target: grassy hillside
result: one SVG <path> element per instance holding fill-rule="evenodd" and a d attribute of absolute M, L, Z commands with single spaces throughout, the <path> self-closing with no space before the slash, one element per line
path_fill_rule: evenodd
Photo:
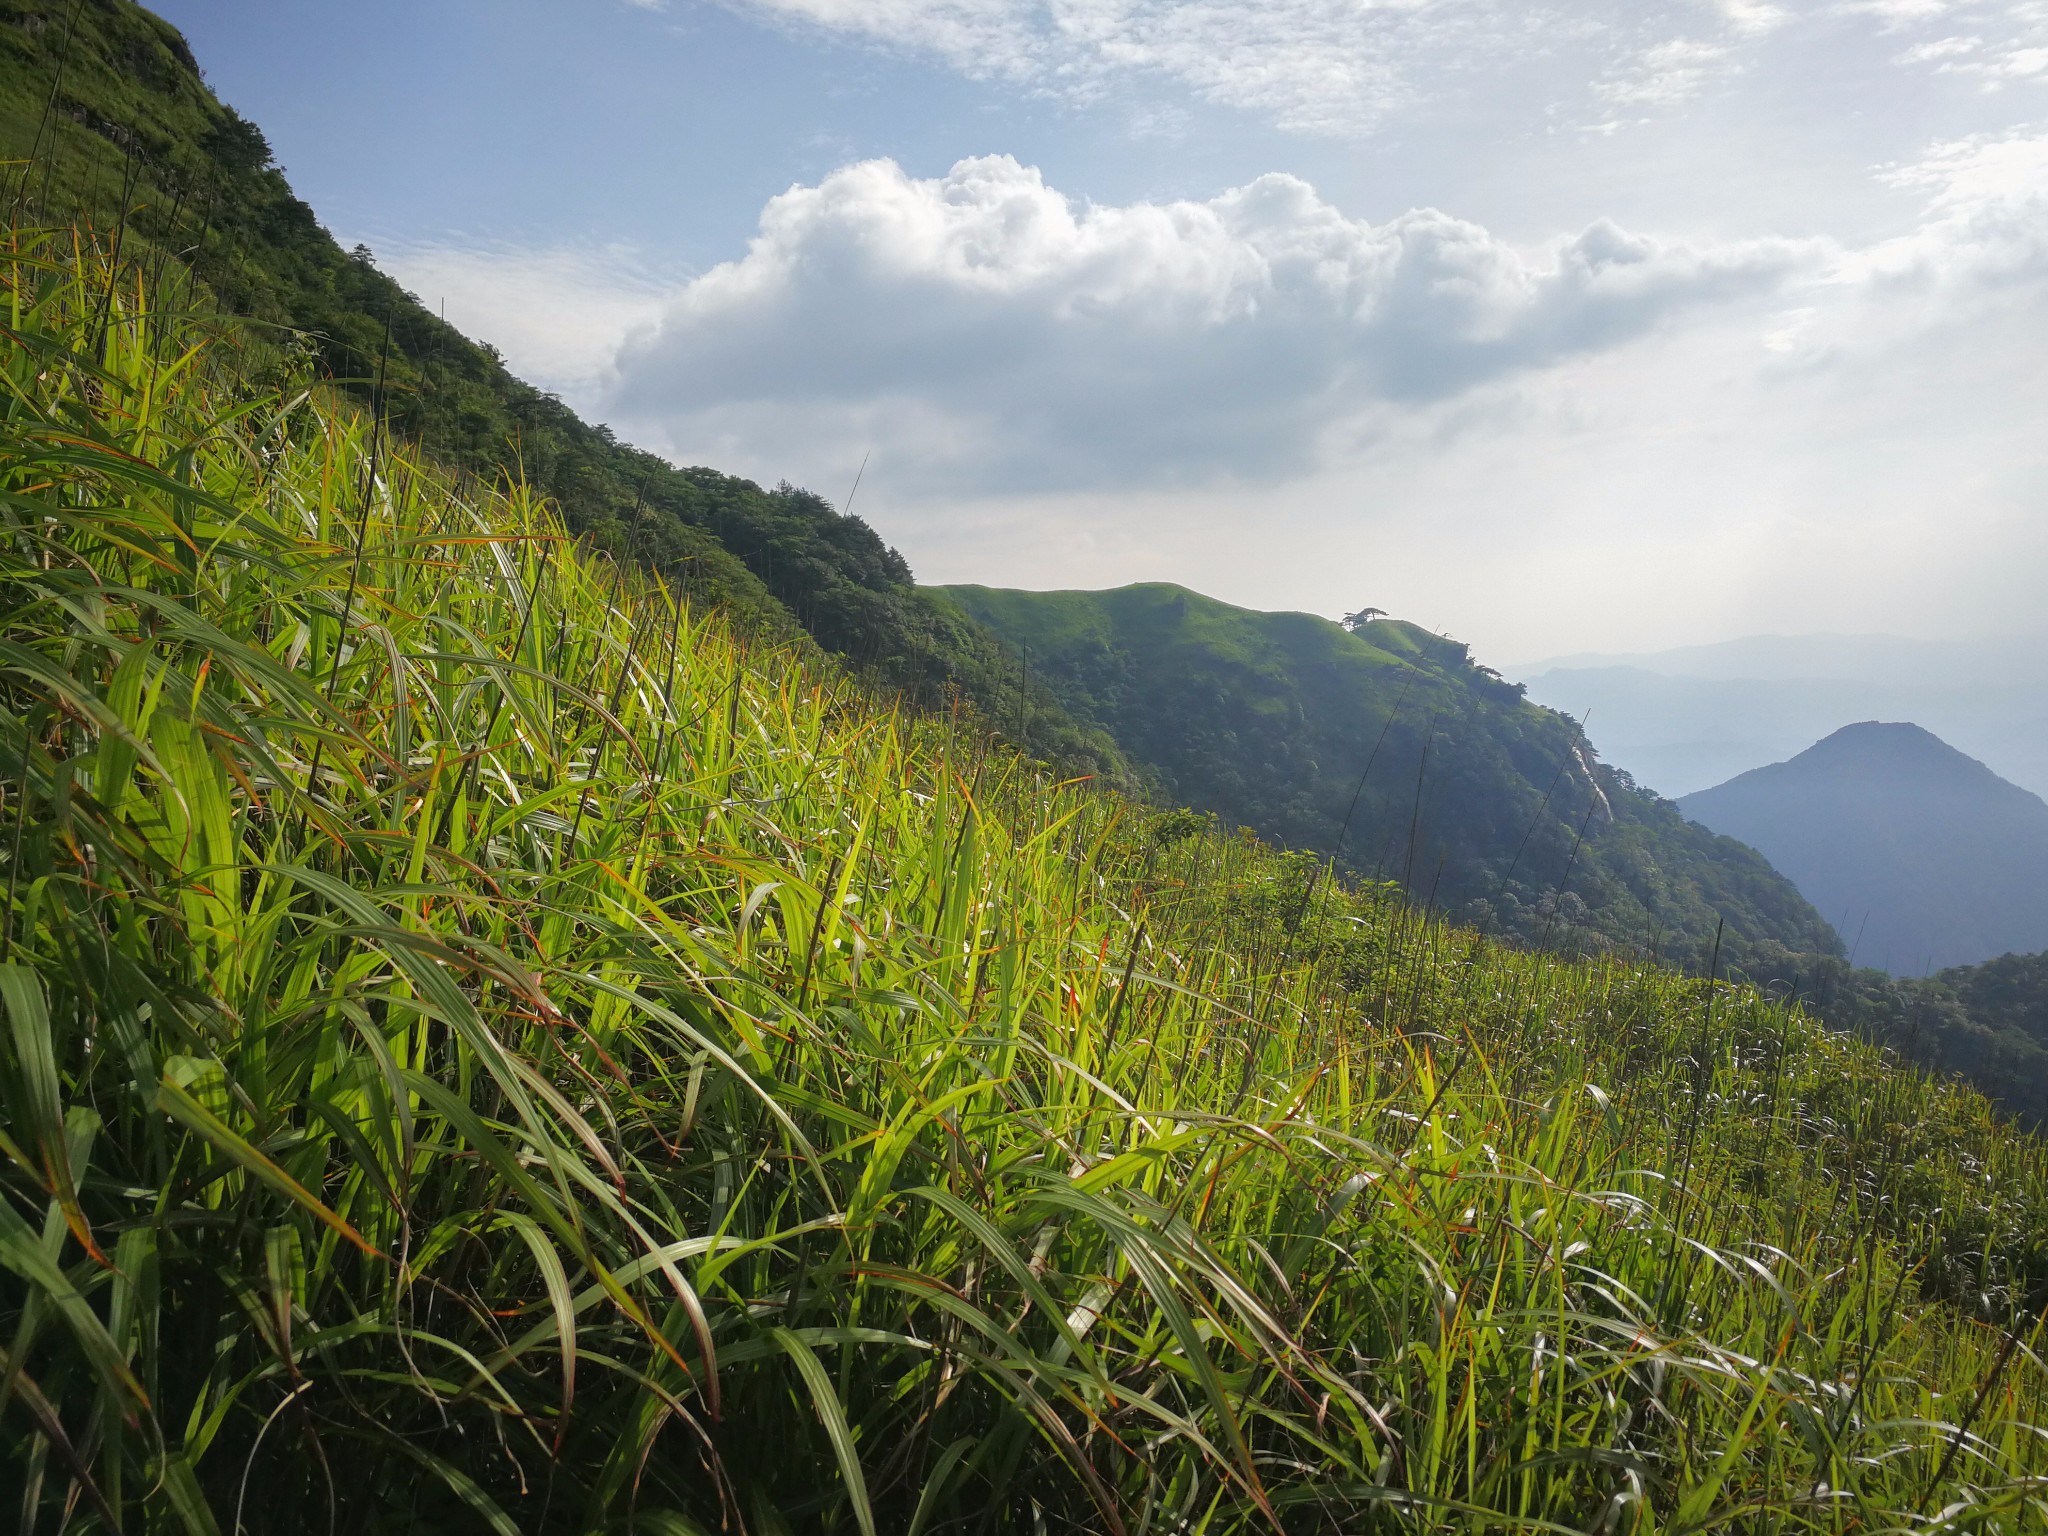
<path fill-rule="evenodd" d="M 1372 1532 L 2022 1530 L 2048 1522 L 2039 1309 L 2048 1298 L 2048 1158 L 1969 1093 L 1932 1084 L 1746 991 L 1621 962 L 1571 963 L 1499 948 L 1293 858 L 1041 773 L 948 721 L 896 712 L 802 654 L 748 639 L 568 533 L 548 503 L 446 476 L 240 331 L 192 320 L 51 241 L 0 255 L 0 1016 L 0 1475 L 27 1531 Z"/>
<path fill-rule="evenodd" d="M 0 0 L 0 162 L 0 194 L 14 219 L 86 220 L 163 267 L 189 269 L 228 311 L 290 328 L 312 352 L 318 368 L 441 463 L 492 482 L 512 471 L 559 505 L 573 532 L 654 566 L 675 589 L 728 610 L 737 624 L 773 639 L 805 635 L 882 683 L 928 705 L 961 691 L 988 715 L 1027 728 L 1033 749 L 1077 772 L 1123 773 L 1113 743 L 1072 723 L 1048 695 L 1026 689 L 1000 646 L 941 595 L 916 587 L 907 564 L 859 517 L 845 517 L 816 495 L 786 486 L 771 490 L 706 468 L 678 468 L 626 444 L 510 374 L 495 352 L 452 329 L 376 268 L 367 252 L 344 252 L 291 190 L 258 128 L 213 97 L 178 31 L 128 0 Z"/>
<path fill-rule="evenodd" d="M 972 587 L 950 589 L 965 608 L 1005 637 L 1082 720 L 1104 727 L 1175 796 L 1297 847 L 1330 854 L 1356 877 L 1387 879 L 1491 934 L 1563 953 L 1650 953 L 1700 972 L 1741 975 L 1941 1074 L 1961 1074 L 2029 1124 L 2048 1124 L 2048 1042 L 1970 1001 L 1978 994 L 1853 965 L 1823 916 L 1751 846 L 1713 833 L 1600 763 L 1579 727 L 1476 666 L 1463 646 L 1397 620 L 1374 621 L 1354 633 L 1314 616 L 1245 611 L 1166 584 L 1147 584 L 1106 592 L 1024 592 Z"/>
<path fill-rule="evenodd" d="M 1599 762 L 1576 723 L 1523 701 L 1520 691 L 1474 663 L 1464 646 L 1393 619 L 1350 630 L 1312 615 L 1250 612 L 1162 583 L 1098 592 L 1033 593 L 964 586 L 948 589 L 965 608 L 1011 642 L 1079 718 L 1106 728 L 1135 760 L 1159 773 L 1173 796 L 1299 848 L 1338 853 L 1343 866 L 1365 877 L 1396 879 L 1416 897 L 1522 941 L 1586 953 L 1621 948 L 1661 954 L 1705 970 L 1720 932 L 1723 965 L 1782 968 L 1787 954 L 1838 955 L 1840 942 L 1819 914 L 1753 850 L 1700 828 Z"/>

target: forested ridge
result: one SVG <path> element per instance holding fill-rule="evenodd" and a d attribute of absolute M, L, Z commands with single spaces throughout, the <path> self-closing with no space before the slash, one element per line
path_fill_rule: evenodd
<path fill-rule="evenodd" d="M 1824 919 L 1753 850 L 1701 828 L 1603 762 L 1577 722 L 1534 704 L 1472 657 L 1466 645 L 1386 616 L 1344 626 L 1308 614 L 1257 613 L 1155 582 L 1104 592 L 1033 593 L 964 586 L 949 589 L 962 605 L 1011 643 L 1079 718 L 1108 729 L 1136 761 L 1159 774 L 1169 796 L 1302 849 L 1328 854 L 1359 879 L 1394 879 L 1414 898 L 1503 937 L 1571 953 L 1643 953 L 1703 971 L 1715 960 L 1738 970 L 1801 954 L 1840 955 L 1839 941 Z"/>
<path fill-rule="evenodd" d="M 987 716 L 1027 730 L 1034 749 L 1074 772 L 1126 773 L 1114 743 L 1077 727 L 1047 694 L 1029 688 L 1011 656 L 939 593 L 917 586 L 908 565 L 859 515 L 844 515 L 819 495 L 786 484 L 768 488 L 705 467 L 679 468 L 628 443 L 513 375 L 494 349 L 464 336 L 378 268 L 369 250 L 344 251 L 291 189 L 260 128 L 214 97 L 178 30 L 129 0 L 0 0 L 0 159 L 13 163 L 0 182 L 15 218 L 84 222 L 152 255 L 153 270 L 189 272 L 212 303 L 235 315 L 285 328 L 327 378 L 441 463 L 491 482 L 511 474 L 557 502 L 574 532 L 651 566 L 697 600 L 725 607 L 736 624 L 775 639 L 801 635 L 923 707 L 963 695 Z"/>

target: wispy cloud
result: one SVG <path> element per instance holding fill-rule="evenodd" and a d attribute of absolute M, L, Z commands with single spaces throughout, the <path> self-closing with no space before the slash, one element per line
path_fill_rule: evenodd
<path fill-rule="evenodd" d="M 1954 35 L 1928 41 L 1910 48 L 1897 56 L 1897 62 L 1903 64 L 1946 63 L 1975 54 L 1983 48 L 1983 39 L 1974 36 Z"/>
<path fill-rule="evenodd" d="M 1291 131 L 1328 136 L 1368 132 L 1414 107 L 1539 58 L 1584 54 L 1585 69 L 1558 71 L 1551 84 L 1564 100 L 1588 96 L 1644 110 L 1679 105 L 1762 50 L 1790 42 L 1808 20 L 1908 35 L 1965 14 L 1986 39 L 1983 54 L 1967 66 L 1994 82 L 2048 76 L 2048 8 L 2034 0 L 1547 0 L 975 0 L 723 0 L 745 14 L 935 59 L 967 75 L 1083 101 L 1098 101 L 1134 82 L 1149 82 L 1205 103 L 1248 111 Z M 1942 61 L 1946 56 L 1909 49 L 1901 62 Z"/>
<path fill-rule="evenodd" d="M 1910 66 L 1930 66 L 1940 73 L 1977 78 L 1986 91 L 1994 92 L 2011 85 L 2048 81 L 2048 5 L 2034 0 L 1892 0 L 1886 9 L 1877 13 L 1889 31 L 1906 31 L 1918 24 L 1950 19 L 1968 24 L 1968 32 L 1942 28 L 1942 35 L 1929 37 L 1898 54 L 1898 63 Z"/>
<path fill-rule="evenodd" d="M 1649 47 L 1627 66 L 1600 83 L 1600 95 L 1618 106 L 1663 107 L 1675 105 L 1696 96 L 1711 81 L 1737 67 L 1734 49 L 1726 45 L 1689 38 L 1676 38 Z"/>
<path fill-rule="evenodd" d="M 1718 0 L 1717 9 L 1734 31 L 1745 36 L 1761 36 L 1775 31 L 1793 20 L 1793 13 L 1784 7 L 1764 0 Z"/>
<path fill-rule="evenodd" d="M 657 322 L 684 277 L 661 268 L 635 247 L 591 244 L 541 248 L 470 243 L 453 238 L 432 242 L 381 239 L 375 243 L 377 264 L 467 335 L 498 349 L 519 375 L 581 407 L 595 404 L 623 338 Z"/>
<path fill-rule="evenodd" d="M 974 77 L 1006 79 L 1035 89 L 1085 100 L 1101 99 L 1120 80 L 1135 77 L 1168 83 L 1214 105 L 1247 110 L 1296 132 L 1341 133 L 1371 128 L 1414 98 L 1425 66 L 1454 72 L 1546 45 L 1579 25 L 1555 6 L 1484 0 L 1168 0 L 730 0 L 736 9 L 847 35 L 940 60 Z"/>
<path fill-rule="evenodd" d="M 1873 18 L 1889 29 L 1896 29 L 1939 18 L 1957 9 L 1956 0 L 1842 0 L 1835 8 L 1840 14 Z"/>

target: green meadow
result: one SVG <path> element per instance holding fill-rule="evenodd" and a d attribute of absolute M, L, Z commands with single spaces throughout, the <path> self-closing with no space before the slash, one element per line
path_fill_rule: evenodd
<path fill-rule="evenodd" d="M 86 243 L 18 233 L 0 253 L 0 1009 L 0 1491 L 20 1532 L 1228 1533 L 2018 1532 L 2048 1528 L 2042 1313 L 2048 1301 L 2048 1156 L 1970 1091 L 1917 1074 L 1755 991 L 1623 959 L 1578 962 L 1508 949 L 1188 813 L 1161 813 L 1003 747 L 969 709 L 910 710 L 808 650 L 746 638 L 621 556 L 572 540 L 561 509 L 520 484 L 456 478 L 323 386 L 287 334 L 246 329 Z"/>

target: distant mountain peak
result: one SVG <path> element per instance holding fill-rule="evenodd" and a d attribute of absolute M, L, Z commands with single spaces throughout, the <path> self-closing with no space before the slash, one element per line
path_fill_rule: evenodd
<path fill-rule="evenodd" d="M 1939 738 L 1932 732 L 1912 722 L 1900 722 L 1869 720 L 1845 725 L 1832 734 L 1829 739 L 1855 737 L 1901 739 L 1911 738 L 1939 744 Z"/>
<path fill-rule="evenodd" d="M 1915 723 L 1870 720 L 1845 725 L 1826 736 L 1791 761 L 1836 761 L 1848 759 L 1926 763 L 1944 763 L 1992 774 L 1984 764 L 1953 747 L 1931 731 Z"/>
<path fill-rule="evenodd" d="M 1813 750 L 1834 745 L 1861 751 L 1934 750 L 1960 757 L 1964 756 L 1927 729 L 1914 723 L 1870 720 L 1842 726 L 1818 743 Z"/>
<path fill-rule="evenodd" d="M 2048 948 L 2048 804 L 1915 723 L 1864 721 L 1842 727 L 1787 761 L 1761 767 L 1677 801 L 1685 816 L 1757 848 L 1847 935 L 1863 934 L 1860 960 L 1905 974 Z"/>
<path fill-rule="evenodd" d="M 1926 795 L 1964 795 L 2039 802 L 2035 795 L 2007 781 L 1981 761 L 1957 749 L 1931 731 L 1911 722 L 1864 721 L 1841 727 L 1785 763 L 1771 765 L 1744 775 L 1847 775 L 1859 781 L 1894 780 L 1904 792 Z"/>

